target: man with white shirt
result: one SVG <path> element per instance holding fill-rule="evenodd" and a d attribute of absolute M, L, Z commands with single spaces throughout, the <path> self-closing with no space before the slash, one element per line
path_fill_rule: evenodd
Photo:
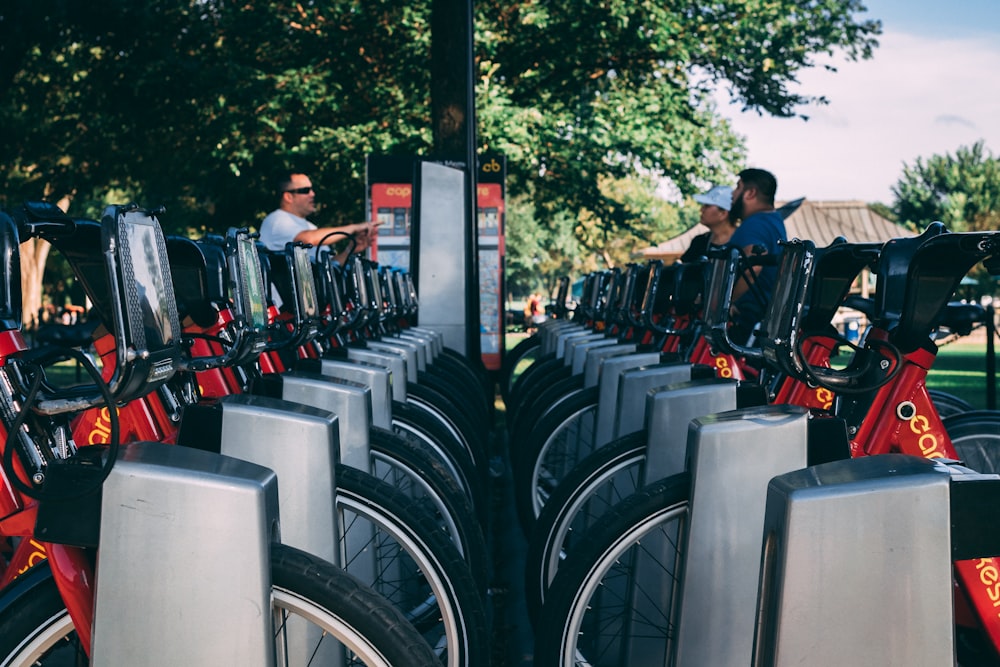
<path fill-rule="evenodd" d="M 362 252 L 368 247 L 377 230 L 378 222 L 364 222 L 335 227 L 319 227 L 305 218 L 316 211 L 315 194 L 310 178 L 305 173 L 287 172 L 278 180 L 279 208 L 267 215 L 260 226 L 260 242 L 270 250 L 281 251 L 289 241 L 297 241 L 317 246 L 321 244 L 328 245 L 352 236 L 355 244 L 353 248 L 349 245 L 334 258 L 342 265 L 350 253 Z"/>

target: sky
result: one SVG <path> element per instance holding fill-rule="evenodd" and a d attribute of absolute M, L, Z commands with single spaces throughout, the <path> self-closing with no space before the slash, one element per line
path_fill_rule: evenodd
<path fill-rule="evenodd" d="M 748 165 L 770 170 L 778 178 L 778 199 L 786 201 L 804 196 L 812 200 L 857 200 L 892 204 L 891 188 L 901 176 L 904 164 L 913 166 L 917 158 L 948 153 L 982 140 L 995 157 L 1000 157 L 1000 0 L 867 0 L 865 17 L 882 20 L 883 31 L 872 59 L 853 63 L 843 60 L 835 74 L 816 67 L 800 73 L 798 93 L 829 98 L 829 105 L 807 105 L 797 110 L 810 119 L 776 119 L 742 111 L 720 96 L 719 111 L 732 122 L 734 130 L 746 138 Z"/>

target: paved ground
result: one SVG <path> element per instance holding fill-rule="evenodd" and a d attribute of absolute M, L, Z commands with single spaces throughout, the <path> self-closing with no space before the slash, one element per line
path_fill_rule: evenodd
<path fill-rule="evenodd" d="M 523 577 L 526 542 L 517 520 L 513 497 L 512 481 L 507 453 L 507 440 L 500 413 L 494 444 L 494 471 L 496 475 L 492 492 L 492 518 L 491 543 L 494 560 L 494 573 L 492 582 L 493 616 L 493 646 L 492 667 L 531 667 L 533 663 L 533 637 L 525 605 Z"/>

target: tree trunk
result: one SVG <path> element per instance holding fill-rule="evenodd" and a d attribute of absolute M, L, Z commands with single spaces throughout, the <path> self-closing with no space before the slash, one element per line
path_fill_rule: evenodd
<path fill-rule="evenodd" d="M 46 262 L 52 244 L 38 237 L 22 242 L 20 246 L 20 257 L 22 292 L 22 326 L 27 331 L 34 331 L 40 323 L 40 314 L 42 306 L 42 286 Z M 71 200 L 70 196 L 64 196 L 55 204 L 64 212 L 68 211 Z"/>
<path fill-rule="evenodd" d="M 42 283 L 46 261 L 51 247 L 51 243 L 39 238 L 24 241 L 20 247 L 21 280 L 22 286 L 22 320 L 23 328 L 27 331 L 34 331 L 40 322 L 40 313 L 42 306 Z"/>

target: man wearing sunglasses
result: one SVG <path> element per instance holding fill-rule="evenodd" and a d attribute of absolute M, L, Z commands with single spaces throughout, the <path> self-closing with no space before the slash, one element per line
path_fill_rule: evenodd
<path fill-rule="evenodd" d="M 364 222 L 335 227 L 320 228 L 305 218 L 316 211 L 315 194 L 310 178 L 303 173 L 284 172 L 278 180 L 279 207 L 266 216 L 260 227 L 260 240 L 268 249 L 279 251 L 284 249 L 286 243 L 294 240 L 316 246 L 322 243 L 327 245 L 342 241 L 349 236 L 353 236 L 355 243 L 353 249 L 349 245 L 334 258 L 342 265 L 350 252 L 364 252 L 377 230 L 378 222 Z"/>

